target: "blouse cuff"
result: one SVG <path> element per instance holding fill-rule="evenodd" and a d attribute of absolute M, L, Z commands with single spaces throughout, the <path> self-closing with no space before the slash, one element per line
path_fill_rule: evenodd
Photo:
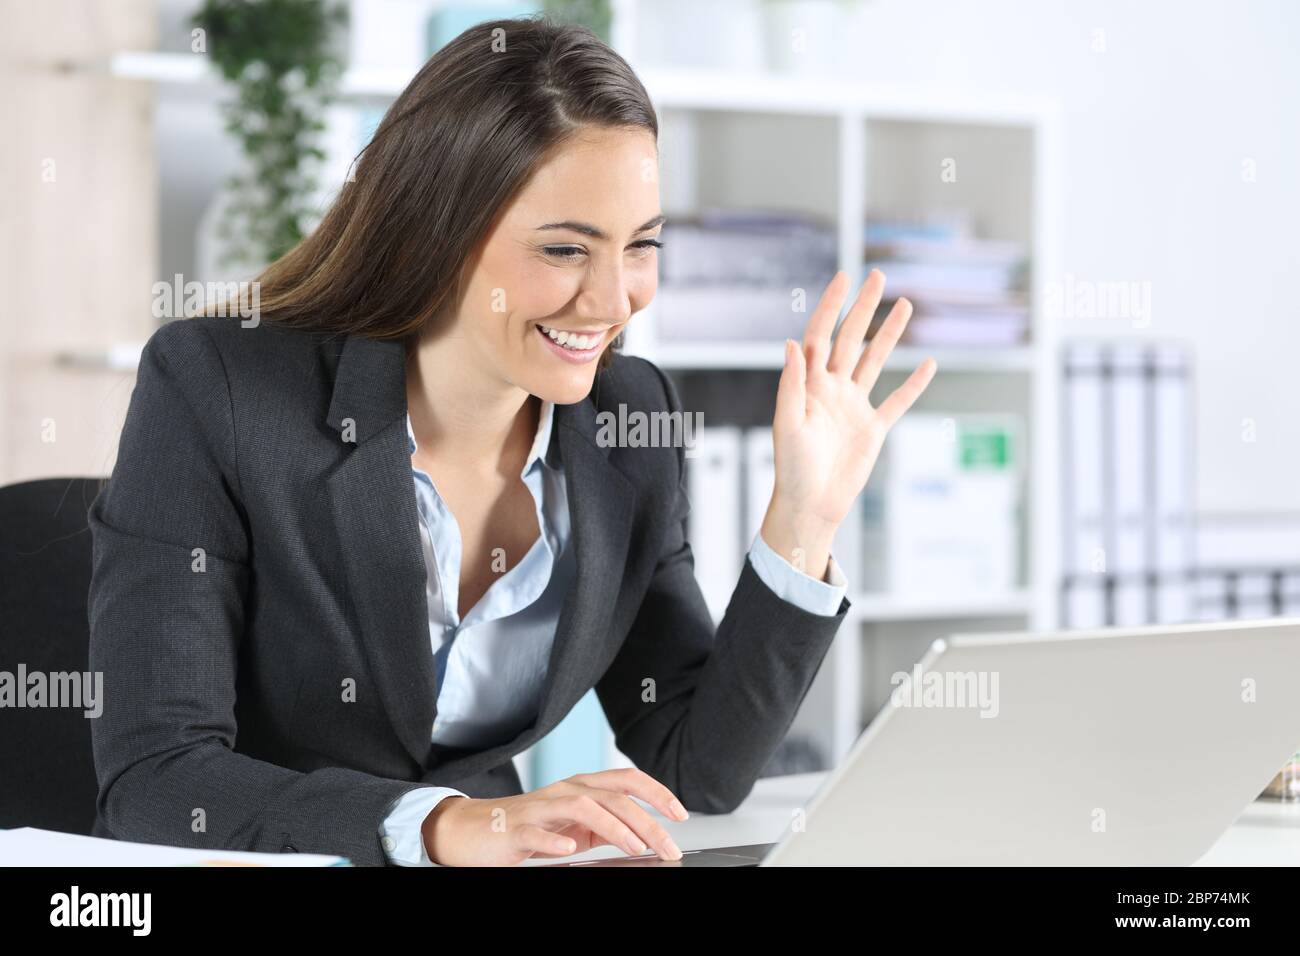
<path fill-rule="evenodd" d="M 422 834 L 422 824 L 429 814 L 444 798 L 467 795 L 451 788 L 439 787 L 422 787 L 407 792 L 395 802 L 380 827 L 381 845 L 391 864 L 402 866 L 435 866 L 427 854 Z"/>
<path fill-rule="evenodd" d="M 847 591 L 847 581 L 832 554 L 829 558 L 825 579 L 820 581 L 798 569 L 771 548 L 762 537 L 758 532 L 749 552 L 749 559 L 759 577 L 778 597 L 811 613 L 826 616 L 835 616 Z"/>

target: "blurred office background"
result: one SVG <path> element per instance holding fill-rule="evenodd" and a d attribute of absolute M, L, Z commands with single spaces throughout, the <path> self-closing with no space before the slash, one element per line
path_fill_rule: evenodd
<path fill-rule="evenodd" d="M 784 336 L 797 336 L 821 290 L 838 267 L 858 285 L 873 264 L 887 272 L 889 295 L 909 295 L 917 313 L 881 388 L 895 384 L 927 354 L 938 357 L 939 378 L 894 435 L 834 552 L 851 580 L 848 621 L 770 773 L 825 768 L 844 752 L 888 697 L 891 674 L 909 669 L 935 638 L 954 633 L 1300 614 L 1300 423 L 1291 398 L 1300 327 L 1294 287 L 1300 269 L 1300 57 L 1300 7 L 1288 0 L 1092 0 L 620 0 L 559 3 L 354 0 L 324 47 L 343 67 L 335 100 L 322 109 L 316 210 L 329 201 L 392 98 L 440 45 L 476 20 L 542 11 L 592 25 L 636 67 L 660 111 L 664 242 L 660 295 L 630 327 L 626 348 L 665 367 L 706 427 L 690 460 L 697 576 L 720 617 L 771 488 L 770 423 Z M 109 472 L 140 346 L 159 321 L 151 307 L 156 282 L 248 279 L 259 261 L 222 230 L 231 176 L 250 168 L 221 107 L 235 96 L 192 31 L 198 0 L 1 0 L 5 147 L 0 267 L 6 290 L 0 334 L 0 482 Z M 591 694 L 560 728 L 521 761 L 531 785 L 622 762 Z"/>

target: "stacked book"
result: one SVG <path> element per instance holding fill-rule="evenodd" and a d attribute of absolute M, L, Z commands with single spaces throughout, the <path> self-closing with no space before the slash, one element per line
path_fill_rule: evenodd
<path fill-rule="evenodd" d="M 662 341 L 767 341 L 801 337 L 813 309 L 837 267 L 837 239 L 834 225 L 803 214 L 754 210 L 708 210 L 689 220 L 670 219 L 661 233 L 664 246 L 660 254 L 660 285 L 655 301 L 657 334 Z"/>
<path fill-rule="evenodd" d="M 920 346 L 1013 346 L 1025 342 L 1029 325 L 1029 305 L 1025 290 L 1027 265 L 1024 247 L 1018 242 L 978 238 L 964 219 L 917 222 L 904 220 L 871 219 L 866 226 L 865 263 L 868 269 L 877 267 L 886 274 L 886 306 L 905 296 L 914 306 L 904 341 Z M 888 308 L 881 310 L 876 321 L 883 320 Z"/>

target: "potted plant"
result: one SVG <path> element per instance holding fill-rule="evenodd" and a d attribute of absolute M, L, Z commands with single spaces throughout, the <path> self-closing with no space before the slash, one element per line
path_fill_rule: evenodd
<path fill-rule="evenodd" d="M 325 107 L 332 101 L 343 66 L 340 38 L 348 17 L 345 4 L 328 0 L 204 0 L 194 17 L 196 51 L 206 53 L 236 95 L 222 106 L 226 130 L 237 139 L 241 150 L 241 170 L 230 179 L 206 216 L 218 250 L 217 265 L 234 271 L 234 278 L 248 278 L 290 249 L 314 226 L 318 166 L 326 158 L 320 143 Z"/>

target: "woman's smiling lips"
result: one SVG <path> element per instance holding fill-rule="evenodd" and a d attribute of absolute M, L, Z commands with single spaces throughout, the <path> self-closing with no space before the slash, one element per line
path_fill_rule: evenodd
<path fill-rule="evenodd" d="M 577 336 L 582 333 L 568 333 L 564 330 L 555 330 L 539 323 L 535 327 L 547 348 L 564 360 L 576 364 L 585 364 L 597 358 L 602 350 L 608 330 L 584 335 L 585 339 L 593 343 L 588 348 L 582 349 L 571 348 L 561 344 L 552 337 L 552 332 L 562 338 L 572 335 Z"/>

